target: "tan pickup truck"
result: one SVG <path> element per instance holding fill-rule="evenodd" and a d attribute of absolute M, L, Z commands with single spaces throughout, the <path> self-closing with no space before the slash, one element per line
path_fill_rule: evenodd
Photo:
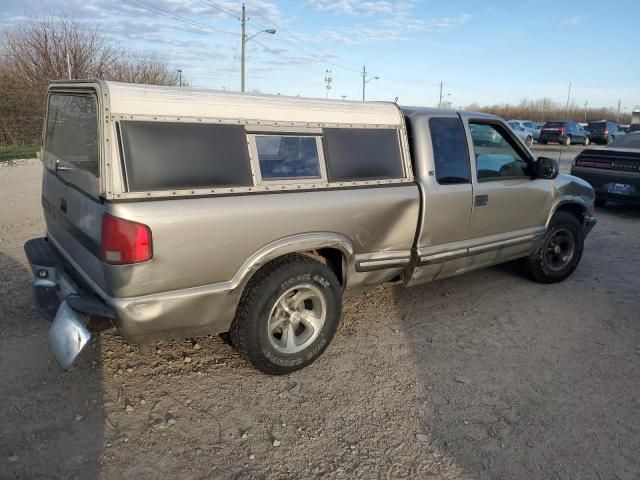
<path fill-rule="evenodd" d="M 256 368 L 278 375 L 304 367 L 318 357 L 331 341 L 340 320 L 342 299 L 389 281 L 411 286 L 520 258 L 527 273 L 538 282 L 555 282 L 567 278 L 580 262 L 584 239 L 594 224 L 592 187 L 578 178 L 559 174 L 555 160 L 535 157 L 502 120 L 491 115 L 425 108 L 403 108 L 393 103 L 332 101 L 90 81 L 55 82 L 50 86 L 41 155 L 44 166 L 42 195 L 47 235 L 24 244 L 34 275 L 34 299 L 41 312 L 52 321 L 49 345 L 62 368 L 69 367 L 89 340 L 94 318 L 110 318 L 126 340 L 143 345 L 162 339 L 228 332 L 231 342 Z"/>

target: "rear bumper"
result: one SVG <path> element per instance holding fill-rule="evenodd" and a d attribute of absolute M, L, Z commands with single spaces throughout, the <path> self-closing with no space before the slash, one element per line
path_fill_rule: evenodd
<path fill-rule="evenodd" d="M 640 204 L 640 174 L 632 172 L 617 171 L 597 169 L 585 167 L 577 167 L 574 165 L 571 170 L 571 175 L 581 178 L 591 184 L 598 199 L 617 201 L 625 203 Z M 628 195 L 609 193 L 609 185 L 615 183 L 631 185 L 631 189 Z"/>
<path fill-rule="evenodd" d="M 55 359 L 64 370 L 72 365 L 91 338 L 91 334 L 87 326 L 90 317 L 96 316 L 113 319 L 115 312 L 87 288 L 75 281 L 70 274 L 69 266 L 46 238 L 36 238 L 25 243 L 24 248 L 34 276 L 33 285 L 33 296 L 35 305 L 41 315 L 48 320 L 53 322 L 49 332 L 49 345 Z"/>
<path fill-rule="evenodd" d="M 566 137 L 560 133 L 556 134 L 552 133 L 544 133 L 539 136 L 538 140 L 540 141 L 547 142 L 556 142 L 561 143 L 565 141 Z"/>

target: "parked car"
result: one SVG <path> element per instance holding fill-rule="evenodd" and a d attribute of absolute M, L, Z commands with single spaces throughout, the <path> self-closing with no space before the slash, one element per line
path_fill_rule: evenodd
<path fill-rule="evenodd" d="M 556 142 L 568 146 L 574 143 L 581 143 L 586 146 L 589 145 L 591 140 L 589 131 L 582 128 L 575 121 L 550 121 L 552 122 L 547 122 L 543 125 L 539 139 L 539 144 L 545 144 L 549 142 Z"/>
<path fill-rule="evenodd" d="M 34 276 L 34 300 L 39 310 L 53 321 L 49 334 L 53 355 L 64 369 L 72 364 L 91 337 L 90 317 L 110 318 L 126 340 L 144 345 L 156 340 L 228 332 L 231 343 L 256 367 L 271 374 L 289 373 L 313 362 L 329 344 L 339 324 L 343 296 L 358 294 L 387 281 L 412 286 L 521 257 L 530 277 L 545 284 L 567 279 L 581 260 L 584 239 L 593 226 L 593 189 L 582 179 L 560 174 L 556 160 L 534 157 L 502 119 L 486 114 L 402 107 L 390 102 L 352 102 L 256 95 L 86 80 L 54 82 L 49 88 L 41 156 L 43 163 L 42 201 L 47 234 L 24 244 Z M 486 145 L 470 133 L 492 128 L 501 139 Z"/>
<path fill-rule="evenodd" d="M 640 123 L 636 123 L 638 124 L 631 124 L 628 128 L 626 132 L 627 133 L 631 133 L 635 132 L 640 131 Z"/>
<path fill-rule="evenodd" d="M 526 129 L 531 133 L 533 140 L 537 141 L 539 139 L 541 127 L 536 123 L 532 121 L 526 120 L 511 120 L 508 122 L 516 122 L 522 127 Z"/>
<path fill-rule="evenodd" d="M 527 129 L 522 126 L 518 123 L 513 121 L 506 122 L 509 126 L 516 134 L 527 146 L 531 146 L 533 142 L 533 134 Z"/>
<path fill-rule="evenodd" d="M 608 200 L 614 200 L 619 202 L 640 204 L 640 131 L 617 138 L 604 149 L 586 149 L 575 158 L 571 170 L 571 174 L 584 179 L 592 185 L 596 194 L 595 206 L 604 206 Z"/>
<path fill-rule="evenodd" d="M 593 121 L 588 123 L 588 129 L 591 133 L 591 139 L 594 143 L 607 144 L 612 143 L 616 138 L 626 134 L 615 121 L 601 120 L 599 121 Z"/>
<path fill-rule="evenodd" d="M 488 145 L 495 144 L 499 144 L 503 141 L 503 137 L 491 125 L 478 124 L 476 125 L 471 125 L 470 130 L 473 140 L 479 144 Z"/>

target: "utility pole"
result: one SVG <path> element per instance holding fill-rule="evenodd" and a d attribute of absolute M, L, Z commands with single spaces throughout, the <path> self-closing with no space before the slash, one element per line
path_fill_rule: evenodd
<path fill-rule="evenodd" d="M 366 66 L 363 66 L 362 79 L 362 100 L 364 103 L 365 99 L 365 95 L 366 79 Z"/>
<path fill-rule="evenodd" d="M 182 71 L 181 69 L 177 69 L 177 70 L 179 77 L 179 86 L 182 87 Z"/>
<path fill-rule="evenodd" d="M 439 99 L 438 108 L 440 108 L 442 107 L 443 91 L 443 81 L 441 81 L 440 84 L 440 88 Z"/>
<path fill-rule="evenodd" d="M 588 101 L 585 100 L 584 107 L 584 122 L 587 123 L 587 111 Z"/>
<path fill-rule="evenodd" d="M 246 16 L 245 5 L 243 2 L 242 6 L 241 27 L 241 92 L 245 92 L 245 56 L 246 34 Z"/>
<path fill-rule="evenodd" d="M 568 121 L 569 111 L 569 107 L 570 97 L 572 84 L 570 81 L 569 86 L 567 99 L 566 110 L 566 115 Z"/>
<path fill-rule="evenodd" d="M 542 122 L 544 122 L 544 116 L 546 105 L 547 98 L 543 98 L 542 108 L 541 121 Z"/>
<path fill-rule="evenodd" d="M 366 84 L 372 80 L 376 80 L 380 78 L 377 76 L 368 79 L 366 78 L 367 74 L 366 70 L 366 66 L 363 66 L 362 77 L 362 100 L 364 103 L 365 99 L 365 90 Z"/>
<path fill-rule="evenodd" d="M 71 69 L 71 65 L 69 52 L 67 52 L 66 55 L 67 67 L 68 79 L 72 79 Z"/>
<path fill-rule="evenodd" d="M 332 86 L 332 71 L 328 69 L 325 72 L 325 78 L 326 94 L 326 98 L 329 98 L 329 92 Z"/>
<path fill-rule="evenodd" d="M 621 107 L 621 101 L 619 98 L 618 102 L 617 111 L 616 122 L 620 121 L 619 120 L 620 113 Z"/>

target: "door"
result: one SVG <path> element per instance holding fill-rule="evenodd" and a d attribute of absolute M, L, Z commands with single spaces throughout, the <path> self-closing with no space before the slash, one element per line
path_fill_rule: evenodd
<path fill-rule="evenodd" d="M 420 191 L 422 207 L 416 240 L 415 252 L 417 264 L 406 281 L 412 285 L 451 275 L 457 270 L 456 263 L 466 254 L 465 243 L 468 239 L 468 227 L 471 214 L 473 190 L 469 152 L 464 126 L 457 112 L 432 114 L 424 112 L 408 116 L 416 177 Z"/>
<path fill-rule="evenodd" d="M 527 151 L 503 122 L 490 118 L 473 118 L 467 114 L 463 114 L 471 144 L 472 160 L 473 202 L 469 228 L 469 248 L 468 261 L 465 268 L 469 269 L 503 261 L 526 254 L 532 249 L 535 241 L 544 235 L 546 219 L 552 203 L 552 181 L 533 178 L 534 160 Z M 494 132 L 495 141 L 487 142 L 485 137 L 472 134 L 482 128 L 491 128 Z"/>

